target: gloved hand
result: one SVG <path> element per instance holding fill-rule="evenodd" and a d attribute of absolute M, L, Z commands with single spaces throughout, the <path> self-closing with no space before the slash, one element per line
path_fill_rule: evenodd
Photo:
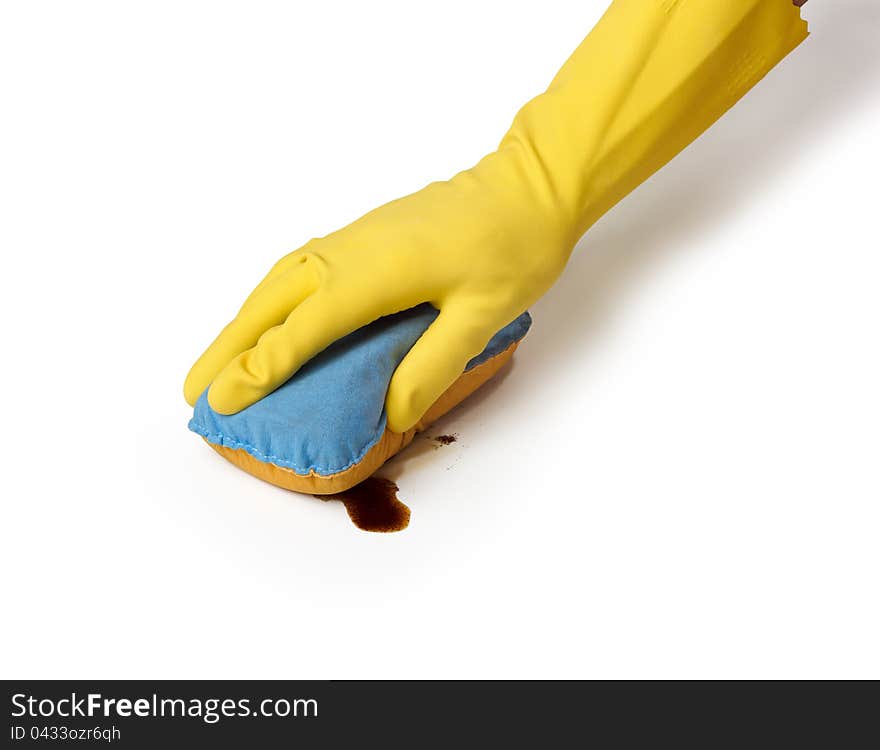
<path fill-rule="evenodd" d="M 615 0 L 594 30 L 570 58 L 545 93 L 524 106 L 498 148 L 475 167 L 373 211 L 338 232 L 313 240 L 280 260 L 248 298 L 238 314 L 190 370 L 184 394 L 192 405 L 208 385 L 211 408 L 225 415 L 239 411 L 282 385 L 299 367 L 337 339 L 378 318 L 429 301 L 441 313 L 395 371 L 386 400 L 389 428 L 400 433 L 410 428 L 484 347 L 493 334 L 535 302 L 557 279 L 578 239 L 602 214 L 695 139 L 806 37 L 806 28 L 791 0 Z"/>

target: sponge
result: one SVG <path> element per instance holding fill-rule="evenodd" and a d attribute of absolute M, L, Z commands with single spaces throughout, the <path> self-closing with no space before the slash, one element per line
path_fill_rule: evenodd
<path fill-rule="evenodd" d="M 364 480 L 413 440 L 414 436 L 467 397 L 496 374 L 510 358 L 532 323 L 529 314 L 525 312 L 493 336 L 483 352 L 469 362 L 464 372 L 433 405 L 419 422 L 405 433 L 393 433 L 387 428 L 384 404 L 390 380 L 398 364 L 439 313 L 427 304 L 377 320 L 336 342 L 304 366 L 280 388 L 248 408 L 233 415 L 221 415 L 210 408 L 205 391 L 197 401 L 189 427 L 221 455 L 246 472 L 281 487 L 309 494 L 332 494 L 342 492 Z"/>

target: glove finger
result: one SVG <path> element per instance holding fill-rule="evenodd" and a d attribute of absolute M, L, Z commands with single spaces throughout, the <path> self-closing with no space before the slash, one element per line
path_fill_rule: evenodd
<path fill-rule="evenodd" d="M 192 406 L 222 369 L 244 351 L 254 346 L 264 332 L 283 323 L 292 310 L 318 288 L 317 274 L 310 268 L 308 263 L 299 262 L 296 266 L 278 275 L 249 297 L 234 320 L 228 324 L 192 367 L 184 383 L 184 396 Z"/>
<path fill-rule="evenodd" d="M 304 262 L 306 255 L 316 247 L 317 240 L 313 239 L 308 242 L 303 246 L 279 259 L 272 267 L 266 275 L 253 290 L 243 305 L 244 308 L 269 285 L 275 280 Z"/>
<path fill-rule="evenodd" d="M 430 407 L 463 372 L 468 362 L 482 351 L 495 331 L 475 309 L 463 304 L 448 304 L 443 307 L 438 317 L 418 340 L 395 371 L 391 381 L 386 399 L 388 426 L 392 431 L 402 433 L 413 427 Z"/>
<path fill-rule="evenodd" d="M 380 317 L 383 313 L 373 305 L 351 304 L 350 300 L 356 298 L 349 294 L 319 290 L 292 311 L 284 323 L 266 331 L 254 347 L 236 356 L 219 374 L 209 388 L 208 399 L 212 408 L 222 414 L 233 414 L 260 400 L 285 382 L 305 363 L 335 341 Z"/>

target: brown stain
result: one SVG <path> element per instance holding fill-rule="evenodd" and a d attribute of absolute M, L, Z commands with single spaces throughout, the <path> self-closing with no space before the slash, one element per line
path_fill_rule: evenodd
<path fill-rule="evenodd" d="M 443 434 L 445 435 L 440 435 L 433 438 L 435 442 L 439 445 L 449 445 L 453 443 L 457 442 L 458 438 L 456 434 Z"/>
<path fill-rule="evenodd" d="M 338 500 L 343 503 L 352 522 L 362 531 L 385 533 L 401 531 L 409 525 L 411 512 L 409 508 L 397 498 L 398 486 L 393 481 L 380 477 L 373 476 L 368 478 L 350 489 L 336 494 L 326 495 L 315 495 L 319 500 Z"/>

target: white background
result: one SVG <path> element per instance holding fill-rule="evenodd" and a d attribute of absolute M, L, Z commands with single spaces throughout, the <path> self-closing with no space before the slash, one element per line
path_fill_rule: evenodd
<path fill-rule="evenodd" d="M 334 230 L 375 206 L 470 165 L 496 145 L 520 105 L 542 89 L 606 7 L 604 0 L 293 3 L 289 2 L 72 2 L 4 3 L 0 12 L 0 251 L 2 255 L 2 607 L 0 658 L 3 677 L 880 677 L 880 402 L 878 204 L 880 153 L 880 7 L 875 0 L 812 0 L 805 9 L 814 35 L 711 132 L 610 214 L 582 241 L 560 283 L 533 310 L 535 323 L 511 370 L 432 431 L 456 432 L 460 442 L 434 451 L 424 438 L 387 468 L 414 514 L 407 532 L 377 536 L 356 531 L 340 506 L 268 487 L 227 464 L 185 428 L 189 412 L 180 392 L 187 368 L 276 258 L 310 238 Z"/>

